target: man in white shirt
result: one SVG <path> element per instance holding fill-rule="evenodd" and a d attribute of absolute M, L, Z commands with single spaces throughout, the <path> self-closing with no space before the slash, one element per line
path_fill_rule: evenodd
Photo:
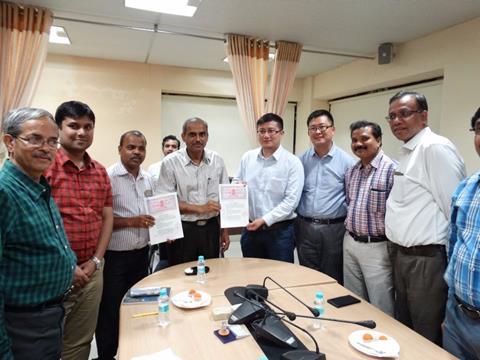
<path fill-rule="evenodd" d="M 122 299 L 128 289 L 148 274 L 149 233 L 148 228 L 155 224 L 155 219 L 146 213 L 144 201 L 145 196 L 151 196 L 155 190 L 155 183 L 152 177 L 139 167 L 145 159 L 146 151 L 146 140 L 143 134 L 138 131 L 129 131 L 121 136 L 118 149 L 120 156 L 120 161 L 108 168 L 108 173 L 112 187 L 114 220 L 112 236 L 104 256 L 105 262 L 103 274 L 104 278 L 104 284 L 97 325 L 95 333 L 99 359 L 113 359 L 117 351 L 119 328 L 119 312 Z"/>
<path fill-rule="evenodd" d="M 447 288 L 443 278 L 446 266 L 446 253 L 445 248 L 449 222 L 451 197 L 455 188 L 465 176 L 465 168 L 464 163 L 455 146 L 446 138 L 433 133 L 428 126 L 428 106 L 425 97 L 420 93 L 402 91 L 391 97 L 387 119 L 395 137 L 404 142 L 396 171 L 394 175 L 394 184 L 387 202 L 385 224 L 387 237 L 390 241 L 389 251 L 392 262 L 396 295 L 395 302 L 395 312 L 398 320 L 437 344 L 441 343 L 441 324 L 444 318 L 447 293 Z"/>
<path fill-rule="evenodd" d="M 162 151 L 165 158 L 169 154 L 174 152 L 180 149 L 180 143 L 179 139 L 177 139 L 175 135 L 168 135 L 163 138 L 162 143 Z M 159 173 L 162 160 L 149 166 L 148 173 L 158 182 Z"/>
<path fill-rule="evenodd" d="M 243 155 L 236 179 L 247 183 L 249 196 L 249 212 L 251 221 L 242 232 L 241 241 L 242 252 L 244 257 L 252 257 L 263 258 L 293 262 L 294 258 L 293 252 L 295 239 L 293 221 L 296 217 L 295 210 L 299 202 L 304 182 L 304 172 L 300 160 L 281 146 L 281 140 L 284 134 L 283 127 L 283 119 L 278 115 L 268 112 L 257 121 L 257 128 L 258 140 L 261 147 L 247 152 Z"/>

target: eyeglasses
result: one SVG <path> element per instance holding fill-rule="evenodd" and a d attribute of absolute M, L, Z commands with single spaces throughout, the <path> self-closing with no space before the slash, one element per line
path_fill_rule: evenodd
<path fill-rule="evenodd" d="M 469 131 L 474 132 L 475 135 L 480 135 L 480 126 L 476 126 L 475 128 L 470 128 Z"/>
<path fill-rule="evenodd" d="M 320 126 L 313 126 L 308 128 L 308 131 L 313 133 L 317 133 L 315 132 L 319 131 L 322 133 L 323 133 L 328 130 L 328 129 L 333 127 L 333 125 L 324 125 Z"/>
<path fill-rule="evenodd" d="M 274 135 L 277 134 L 283 130 L 269 129 L 259 129 L 258 131 L 257 129 L 257 134 L 262 135 L 262 136 L 266 134 L 270 135 Z"/>
<path fill-rule="evenodd" d="M 416 110 L 402 109 L 397 113 L 390 113 L 384 118 L 388 121 L 394 121 L 396 118 L 403 119 L 407 118 L 411 116 L 415 113 L 421 113 L 425 111 L 423 110 Z"/>
<path fill-rule="evenodd" d="M 20 140 L 26 145 L 27 145 L 31 147 L 39 148 L 43 146 L 46 143 L 50 148 L 55 149 L 59 146 L 59 142 L 58 138 L 53 138 L 45 139 L 39 136 L 30 136 L 25 138 L 20 136 L 16 136 L 14 137 Z"/>

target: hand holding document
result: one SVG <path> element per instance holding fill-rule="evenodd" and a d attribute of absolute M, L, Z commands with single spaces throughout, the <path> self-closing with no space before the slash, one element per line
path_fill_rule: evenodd
<path fill-rule="evenodd" d="M 176 193 L 169 193 L 145 198 L 147 213 L 155 218 L 155 224 L 149 228 L 150 240 L 151 245 L 164 242 L 167 240 L 172 240 L 184 237 L 182 227 L 177 195 Z"/>
<path fill-rule="evenodd" d="M 242 183 L 236 184 L 219 184 L 219 198 L 221 207 L 220 216 L 221 228 L 226 228 L 243 227 L 248 224 L 249 220 L 248 193 L 248 188 L 246 184 Z"/>

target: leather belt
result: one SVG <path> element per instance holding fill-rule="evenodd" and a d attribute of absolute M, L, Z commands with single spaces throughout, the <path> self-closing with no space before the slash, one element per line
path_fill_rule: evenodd
<path fill-rule="evenodd" d="M 385 236 L 371 236 L 357 235 L 352 232 L 349 231 L 350 236 L 356 241 L 364 243 L 371 243 L 382 242 L 387 240 L 387 237 Z"/>
<path fill-rule="evenodd" d="M 265 224 L 258 228 L 256 231 L 269 231 L 283 228 L 291 224 L 293 224 L 294 219 L 289 219 L 291 220 L 286 220 L 275 223 L 270 226 L 268 226 Z"/>
<path fill-rule="evenodd" d="M 202 227 L 208 224 L 211 220 L 216 219 L 216 217 L 213 217 L 208 219 L 204 219 L 193 221 L 183 221 L 181 222 L 189 225 L 192 225 L 200 227 Z"/>
<path fill-rule="evenodd" d="M 440 252 L 446 253 L 445 252 L 445 246 L 436 244 L 424 245 L 406 247 L 393 243 L 397 249 L 401 252 L 406 255 L 423 256 L 434 256 Z"/>
<path fill-rule="evenodd" d="M 306 217 L 299 215 L 298 214 L 299 218 L 300 218 L 305 221 L 311 223 L 327 225 L 339 223 L 343 223 L 345 221 L 346 217 L 342 217 L 330 219 L 321 219 Z"/>
<path fill-rule="evenodd" d="M 63 295 L 57 297 L 40 304 L 34 305 L 11 305 L 5 304 L 3 309 L 7 312 L 14 312 L 18 313 L 29 312 L 38 312 L 44 310 L 44 309 L 62 305 L 67 296 L 69 295 L 73 288 L 69 288 Z"/>
<path fill-rule="evenodd" d="M 480 320 L 480 310 L 475 308 L 468 304 L 467 304 L 455 295 L 454 294 L 455 299 L 460 310 L 468 317 L 474 320 Z"/>

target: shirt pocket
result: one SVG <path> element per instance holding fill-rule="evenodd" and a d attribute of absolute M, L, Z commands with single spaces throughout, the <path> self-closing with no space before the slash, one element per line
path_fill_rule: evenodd
<path fill-rule="evenodd" d="M 273 177 L 268 180 L 268 184 L 265 189 L 267 193 L 271 193 L 279 195 L 285 193 L 286 184 L 287 182 L 286 178 L 274 177 Z"/>
<path fill-rule="evenodd" d="M 386 210 L 387 189 L 377 188 L 371 188 L 369 192 L 369 210 L 373 213 L 380 213 L 385 214 Z"/>

